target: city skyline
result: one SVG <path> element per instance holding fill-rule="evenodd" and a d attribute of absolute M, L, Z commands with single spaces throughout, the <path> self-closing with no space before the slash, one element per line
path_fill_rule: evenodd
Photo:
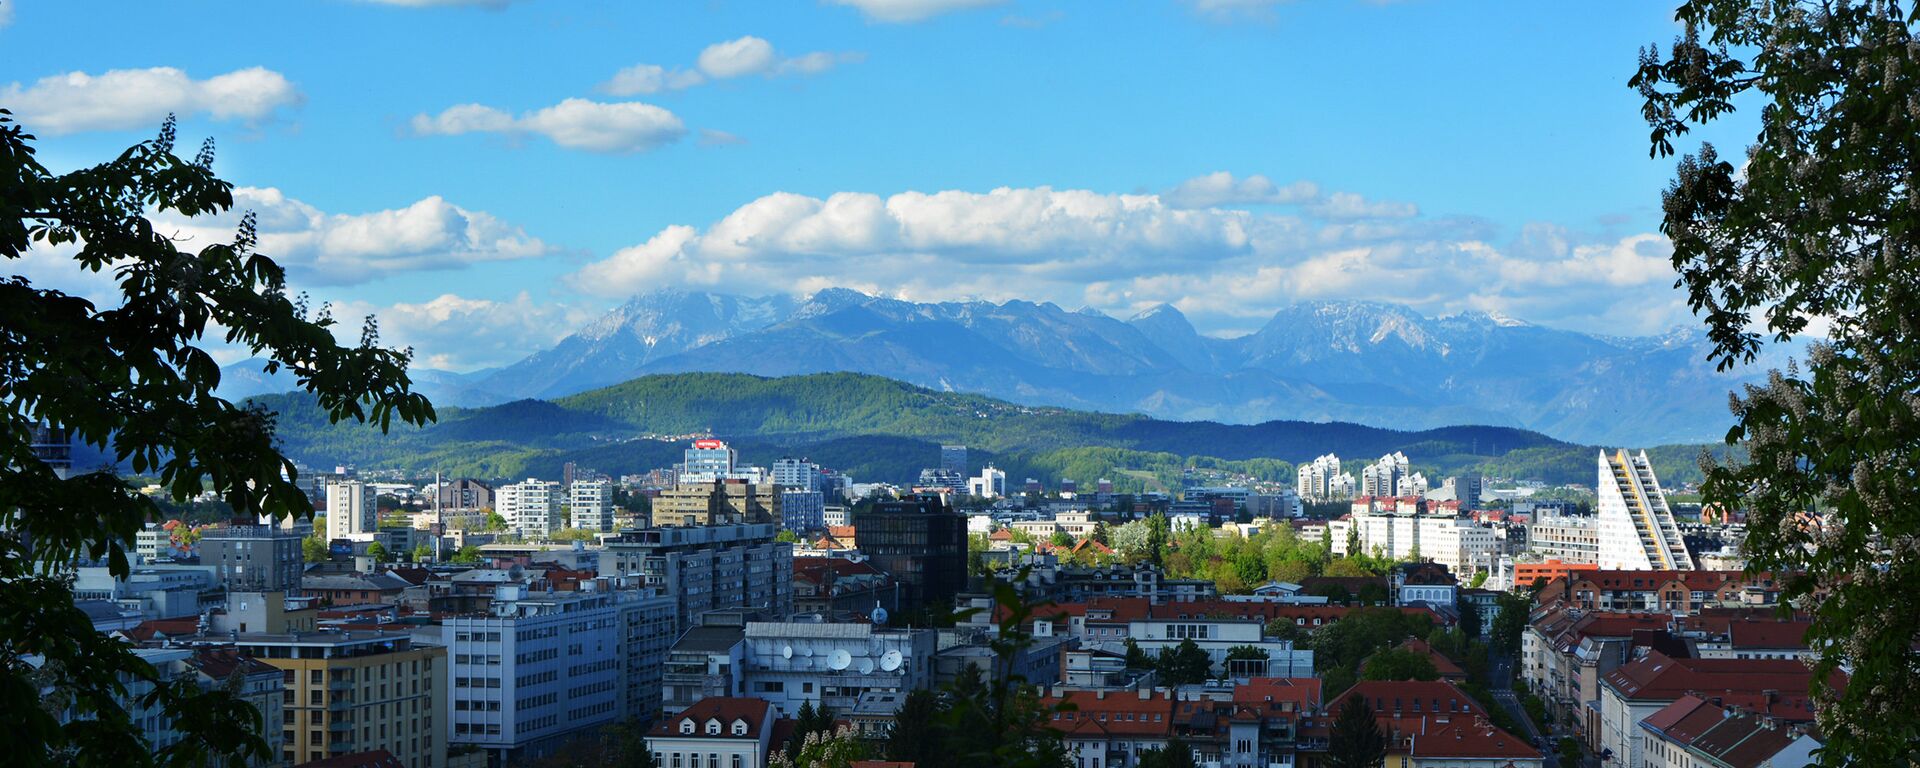
<path fill-rule="evenodd" d="M 1431 315 L 1478 309 L 1591 333 L 1656 333 L 1689 320 L 1656 229 L 1657 196 L 1672 163 L 1647 159 L 1637 96 L 1624 86 L 1638 45 L 1667 42 L 1679 29 L 1656 4 L 1636 14 L 1514 6 L 1469 16 L 1435 3 L 1146 3 L 1123 15 L 1037 2 L 861 2 L 814 4 L 721 4 L 651 9 L 536 3 L 313 2 L 229 14 L 213 3 L 163 46 L 144 32 L 177 16 L 173 9 L 127 8 L 80 40 L 46 33 L 81 22 L 81 7 L 12 2 L 0 38 L 21 55 L 0 70 L 0 90 L 55 169 L 74 167 L 152 133 L 167 111 L 179 113 L 184 146 L 215 136 L 221 173 L 236 182 L 239 207 L 261 214 L 264 250 L 289 267 L 295 285 L 349 317 L 377 313 L 389 340 L 419 348 L 424 364 L 458 371 L 500 364 L 552 342 L 627 296 L 665 285 L 751 294 L 844 286 L 916 300 L 1026 299 L 1125 315 L 1166 301 L 1211 335 L 1245 333 L 1286 303 L 1309 299 L 1389 300 Z M 21 272 L 43 283 L 98 295 L 107 285 L 45 254 L 28 258 Z M 198 242 L 228 234 L 234 216 L 171 225 Z M 1552 42 L 1517 32 L 1525 27 L 1581 28 L 1579 39 Z M 1745 138 L 1722 127 L 1705 138 Z"/>

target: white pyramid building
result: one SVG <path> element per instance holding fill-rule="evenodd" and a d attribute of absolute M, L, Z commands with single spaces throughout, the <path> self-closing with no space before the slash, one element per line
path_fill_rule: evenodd
<path fill-rule="evenodd" d="M 1603 451 L 1598 456 L 1597 506 L 1598 566 L 1603 569 L 1648 570 L 1694 570 L 1696 565 L 1680 534 L 1664 495 L 1645 452 L 1633 456 L 1622 450 L 1611 453 Z"/>

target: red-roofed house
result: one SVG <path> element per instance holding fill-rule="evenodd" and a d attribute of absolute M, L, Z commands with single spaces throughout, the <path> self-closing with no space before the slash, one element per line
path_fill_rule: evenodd
<path fill-rule="evenodd" d="M 1731 768 L 1799 768 L 1813 763 L 1812 752 L 1821 746 L 1803 726 L 1784 723 L 1691 695 L 1684 696 L 1641 721 L 1638 726 L 1645 736 L 1644 756 L 1646 768 L 1692 768 L 1703 765 Z"/>
<path fill-rule="evenodd" d="M 1727 659 L 1676 659 L 1656 650 L 1609 673 L 1602 682 L 1599 703 L 1600 728 L 1595 749 L 1624 765 L 1643 766 L 1644 732 L 1638 723 L 1687 695 L 1725 702 L 1729 699 L 1747 704 L 1755 713 L 1788 722 L 1807 722 L 1813 719 L 1813 707 L 1806 694 L 1813 677 L 1811 670 L 1797 660 Z M 1843 688 L 1846 680 L 1838 672 L 1829 684 Z"/>
<path fill-rule="evenodd" d="M 1482 706 L 1454 685 L 1444 681 L 1362 681 L 1328 704 L 1326 712 L 1337 713 L 1349 699 L 1358 697 L 1373 710 L 1376 720 L 1388 738 L 1388 766 L 1411 768 L 1540 768 L 1544 757 L 1523 739 L 1491 725 Z"/>
<path fill-rule="evenodd" d="M 729 697 L 708 697 L 657 723 L 646 737 L 648 748 L 654 755 L 655 764 L 664 768 L 706 768 L 717 765 L 721 768 L 765 768 L 773 750 L 780 745 L 775 738 L 776 718 L 770 703 L 760 699 Z"/>

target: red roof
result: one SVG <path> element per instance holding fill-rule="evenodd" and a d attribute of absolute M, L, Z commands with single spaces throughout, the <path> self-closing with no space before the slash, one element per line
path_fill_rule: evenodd
<path fill-rule="evenodd" d="M 760 699 L 731 697 L 707 697 L 696 702 L 676 715 L 664 718 L 653 727 L 650 736 L 675 736 L 699 738 L 746 739 L 759 740 L 763 724 L 774 715 L 770 703 Z M 731 725 L 738 720 L 745 720 L 747 728 L 747 736 L 734 736 Z M 708 721 L 717 719 L 721 724 L 720 735 L 707 734 L 704 726 Z M 681 734 L 680 723 L 690 720 L 695 723 L 694 734 Z"/>
<path fill-rule="evenodd" d="M 1541 755 L 1522 739 L 1491 725 L 1481 705 L 1451 683 L 1440 681 L 1363 681 L 1355 685 L 1327 706 L 1326 712 L 1338 712 L 1350 698 L 1358 696 L 1374 710 L 1377 720 L 1389 736 L 1390 751 L 1415 757 L 1535 759 Z"/>
<path fill-rule="evenodd" d="M 1069 735 L 1092 733 L 1105 736 L 1166 737 L 1171 735 L 1176 715 L 1176 702 L 1169 694 L 1148 690 L 1142 697 L 1141 692 L 1129 691 L 1102 692 L 1094 691 L 1072 691 L 1056 697 L 1042 697 L 1041 706 L 1049 708 L 1067 701 L 1077 709 L 1055 713 L 1048 722 L 1049 727 Z"/>
<path fill-rule="evenodd" d="M 1436 651 L 1426 641 L 1416 638 L 1411 638 L 1398 645 L 1397 649 L 1427 656 L 1431 661 L 1438 674 L 1443 678 L 1451 679 L 1456 678 L 1463 679 L 1467 676 L 1463 669 L 1446 656 Z"/>
<path fill-rule="evenodd" d="M 1232 700 L 1238 704 L 1265 704 L 1292 703 L 1296 711 L 1309 711 L 1318 709 L 1322 693 L 1321 679 L 1317 678 L 1289 678 L 1267 677 L 1251 679 L 1234 687 Z"/>
<path fill-rule="evenodd" d="M 1798 660 L 1758 659 L 1675 659 L 1655 650 L 1642 658 L 1621 666 L 1606 676 L 1602 683 L 1627 699 L 1662 701 L 1674 701 L 1690 693 L 1705 698 L 1742 697 L 1761 702 L 1760 711 L 1785 718 L 1807 719 L 1812 716 L 1803 696 L 1813 679 L 1812 671 Z M 1832 683 L 1842 689 L 1845 684 L 1845 676 L 1837 672 Z"/>

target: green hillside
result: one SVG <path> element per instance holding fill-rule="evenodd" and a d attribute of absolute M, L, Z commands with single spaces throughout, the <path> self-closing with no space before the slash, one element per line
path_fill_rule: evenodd
<path fill-rule="evenodd" d="M 1279 480 L 1291 479 L 1292 463 L 1330 452 L 1355 462 L 1402 450 L 1432 476 L 1461 473 L 1504 475 L 1555 482 L 1592 483 L 1594 450 L 1514 428 L 1466 426 L 1407 432 L 1343 423 L 1274 422 L 1252 425 L 1162 421 L 1145 417 L 1017 405 L 981 396 L 935 391 L 876 376 L 842 373 L 773 378 L 737 374 L 693 373 L 649 376 L 550 402 L 526 400 L 485 408 L 442 408 L 439 422 L 423 428 L 397 427 L 390 435 L 355 425 L 328 425 L 308 397 L 295 393 L 257 397 L 254 401 L 280 414 L 279 434 L 286 452 L 309 466 L 353 465 L 500 478 L 555 475 L 568 460 L 613 474 L 643 471 L 673 463 L 686 443 L 676 436 L 709 432 L 734 444 L 748 463 L 764 464 L 784 455 L 804 456 L 867 481 L 907 482 L 936 461 L 941 443 L 967 444 L 975 466 L 990 461 L 1007 470 L 1012 479 L 1069 477 L 1087 482 L 1108 476 L 1126 490 L 1176 483 L 1183 466 L 1214 468 Z M 1692 466 L 1696 448 L 1661 451 L 1663 479 L 1675 485 L 1699 474 Z"/>

